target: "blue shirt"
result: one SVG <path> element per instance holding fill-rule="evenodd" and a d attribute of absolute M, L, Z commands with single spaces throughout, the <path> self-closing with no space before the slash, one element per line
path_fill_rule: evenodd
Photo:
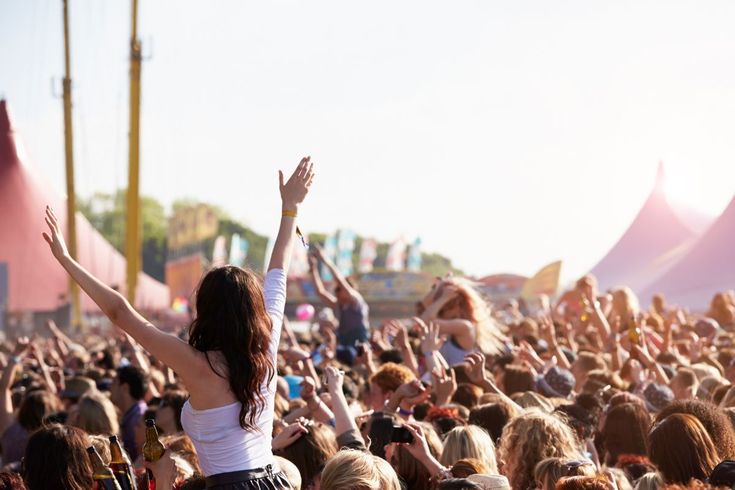
<path fill-rule="evenodd" d="M 142 417 L 147 409 L 147 405 L 145 401 L 141 400 L 137 402 L 123 415 L 121 423 L 121 435 L 123 444 L 125 449 L 129 454 L 132 461 L 136 460 L 139 454 L 140 448 L 137 447 L 135 437 L 136 428 L 141 422 Z"/>

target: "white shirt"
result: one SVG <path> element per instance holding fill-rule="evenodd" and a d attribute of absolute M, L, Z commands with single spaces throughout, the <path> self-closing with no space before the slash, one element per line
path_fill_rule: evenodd
<path fill-rule="evenodd" d="M 183 427 L 195 446 L 203 473 L 207 476 L 223 473 L 261 468 L 274 463 L 271 446 L 276 380 L 275 374 L 269 385 L 265 379 L 260 389 L 265 399 L 265 406 L 260 412 L 255 423 L 259 431 L 246 431 L 239 425 L 240 401 L 217 408 L 201 410 L 194 409 L 187 400 L 182 409 L 181 420 Z M 272 321 L 272 328 L 269 351 L 274 367 L 279 344 L 286 298 L 286 273 L 281 269 L 272 269 L 267 273 L 264 283 L 264 294 L 266 310 Z"/>

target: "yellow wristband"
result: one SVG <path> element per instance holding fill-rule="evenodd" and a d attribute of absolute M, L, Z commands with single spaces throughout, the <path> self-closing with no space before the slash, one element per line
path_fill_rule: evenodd
<path fill-rule="evenodd" d="M 283 210 L 282 212 L 282 216 L 285 217 L 296 218 L 297 216 L 297 211 L 293 210 Z"/>

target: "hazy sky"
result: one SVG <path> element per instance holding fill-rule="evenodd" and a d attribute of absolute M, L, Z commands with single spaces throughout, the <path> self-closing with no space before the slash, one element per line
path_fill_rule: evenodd
<path fill-rule="evenodd" d="M 310 154 L 317 163 L 317 180 L 300 216 L 304 231 L 327 231 L 346 226 L 381 240 L 421 235 L 426 250 L 447 254 L 461 267 L 473 273 L 514 272 L 530 274 L 549 261 L 564 259 L 566 279 L 586 271 L 610 248 L 631 221 L 651 187 L 659 159 L 667 166 L 670 188 L 676 197 L 710 214 L 721 212 L 735 191 L 735 1 L 718 1 L 416 1 L 240 1 L 140 0 L 140 32 L 144 45 L 142 128 L 142 191 L 168 203 L 181 196 L 217 203 L 261 233 L 274 234 L 279 216 L 276 169 L 294 167 L 301 155 Z M 71 0 L 77 190 L 83 195 L 125 187 L 127 177 L 128 50 L 131 2 L 120 0 Z M 62 104 L 51 92 L 52 77 L 59 93 L 62 70 L 61 0 L 1 0 L 0 5 L 0 95 L 7 97 L 30 158 L 60 190 L 64 188 Z"/>

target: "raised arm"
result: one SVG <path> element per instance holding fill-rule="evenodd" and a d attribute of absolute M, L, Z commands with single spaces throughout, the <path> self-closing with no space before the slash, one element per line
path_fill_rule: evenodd
<path fill-rule="evenodd" d="M 310 161 L 310 157 L 305 157 L 301 161 L 289 179 L 285 183 L 283 173 L 279 170 L 279 185 L 282 204 L 282 215 L 278 233 L 271 256 L 268 270 L 279 269 L 288 270 L 291 258 L 293 244 L 296 233 L 296 219 L 299 207 L 308 192 L 314 178 L 313 165 Z"/>
<path fill-rule="evenodd" d="M 136 311 L 122 295 L 106 285 L 90 273 L 69 256 L 63 236 L 59 230 L 57 218 L 51 208 L 47 207 L 45 220 L 49 228 L 48 233 L 44 232 L 43 237 L 49 245 L 54 256 L 71 277 L 100 308 L 107 317 L 116 325 L 129 334 L 149 352 L 179 373 L 186 380 L 195 380 L 201 366 L 207 364 L 200 362 L 197 351 L 177 337 L 160 331 Z"/>
<path fill-rule="evenodd" d="M 330 259 L 324 255 L 323 249 L 317 245 L 315 247 L 315 252 L 317 256 L 329 270 L 338 286 L 348 292 L 353 298 L 357 299 L 361 298 L 360 293 L 352 287 L 344 276 Z"/>
<path fill-rule="evenodd" d="M 315 256 L 309 255 L 310 274 L 316 290 L 317 294 L 327 306 L 333 309 L 337 307 L 337 300 L 335 296 L 329 292 L 327 290 L 324 286 L 318 268 L 318 262 Z"/>

